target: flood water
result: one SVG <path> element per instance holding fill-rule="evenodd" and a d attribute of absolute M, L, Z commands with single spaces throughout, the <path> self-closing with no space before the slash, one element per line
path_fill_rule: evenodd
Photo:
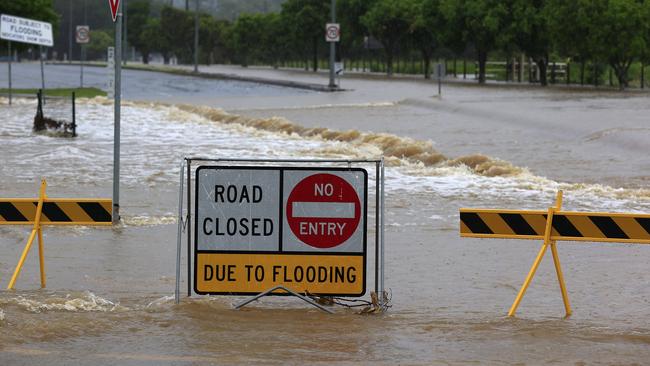
<path fill-rule="evenodd" d="M 178 365 L 251 363 L 298 364 L 362 363 L 367 364 L 645 364 L 650 357 L 650 248 L 643 245 L 562 242 L 558 245 L 574 315 L 566 318 L 551 258 L 545 258 L 514 319 L 505 316 L 541 244 L 529 241 L 459 238 L 459 207 L 545 209 L 552 204 L 558 188 L 564 190 L 565 209 L 591 211 L 650 212 L 648 95 L 507 88 L 446 87 L 444 98 L 432 98 L 429 84 L 359 80 L 348 82 L 353 92 L 337 94 L 284 90 L 285 95 L 248 92 L 247 96 L 216 96 L 204 91 L 184 102 L 128 101 L 122 106 L 122 224 L 115 228 L 47 227 L 44 231 L 48 289 L 39 289 L 37 252 L 33 247 L 14 291 L 0 291 L 0 364 Z M 173 301 L 176 247 L 179 160 L 188 155 L 221 158 L 386 158 L 386 284 L 390 291 L 392 307 L 385 314 L 359 315 L 358 310 L 336 307 L 330 316 L 291 298 L 266 298 L 238 312 L 231 307 L 243 297 L 184 297 L 178 306 Z M 31 132 L 35 101 L 22 99 L 10 106 L 0 99 L 0 191 L 2 197 L 36 197 L 40 178 L 47 178 L 49 197 L 111 197 L 112 168 L 112 104 L 99 98 L 79 101 L 76 140 Z M 31 229 L 0 225 L 0 284 L 5 287 Z M 374 166 L 369 166 L 369 213 L 374 212 Z M 52 110 L 68 108 L 52 101 Z M 374 257 L 369 255 L 369 271 L 373 271 Z M 370 274 L 368 288 L 375 288 Z"/>

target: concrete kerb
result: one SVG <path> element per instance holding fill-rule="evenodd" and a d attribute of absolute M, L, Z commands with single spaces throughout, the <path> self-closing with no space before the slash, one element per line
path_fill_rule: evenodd
<path fill-rule="evenodd" d="M 344 89 L 336 87 L 332 88 L 326 85 L 321 85 L 317 84 L 277 79 L 272 79 L 249 76 L 211 72 L 200 72 L 196 73 L 191 70 L 164 66 L 149 66 L 137 65 L 128 65 L 123 67 L 124 69 L 144 71 L 155 72 L 160 72 L 177 75 L 199 77 L 208 79 L 231 80 L 249 82 L 293 88 L 323 92 L 333 92 L 348 91 L 351 89 Z M 51 65 L 79 65 L 79 63 L 57 62 L 50 62 Z M 84 66 L 99 67 L 105 67 L 104 63 L 85 63 Z"/>

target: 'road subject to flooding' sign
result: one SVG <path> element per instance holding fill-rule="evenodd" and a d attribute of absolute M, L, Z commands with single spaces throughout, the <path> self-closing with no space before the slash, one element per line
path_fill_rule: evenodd
<path fill-rule="evenodd" d="M 53 40 L 52 27 L 50 23 L 4 14 L 0 14 L 0 39 L 51 47 L 53 44 Z"/>
<path fill-rule="evenodd" d="M 367 171 L 360 169 L 273 167 L 237 167 L 201 166 L 196 171 L 195 246 L 194 291 L 199 294 L 257 294 L 277 285 L 282 285 L 298 292 L 325 295 L 362 296 L 365 292 Z"/>

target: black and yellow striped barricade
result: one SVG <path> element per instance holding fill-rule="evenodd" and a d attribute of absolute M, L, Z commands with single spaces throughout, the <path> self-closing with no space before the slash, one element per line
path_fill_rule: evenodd
<path fill-rule="evenodd" d="M 38 199 L 20 198 L 0 198 L 0 225 L 34 225 L 31 233 L 10 281 L 7 289 L 13 289 L 17 278 L 19 274 L 36 235 L 38 235 L 39 249 L 39 259 L 41 279 L 41 287 L 46 287 L 42 230 L 42 225 L 95 225 L 108 226 L 112 225 L 112 199 L 74 199 L 48 198 L 45 192 L 47 184 L 45 180 L 42 180 Z"/>
<path fill-rule="evenodd" d="M 533 211 L 490 209 L 476 209 L 460 208 L 460 237 L 520 239 L 538 239 L 543 240 L 543 244 L 508 314 L 513 317 L 548 247 L 551 248 L 555 267 L 563 298 L 567 317 L 571 315 L 571 309 L 563 277 L 556 245 L 557 240 L 573 241 L 637 243 L 650 244 L 650 215 L 644 214 L 609 213 L 597 213 L 561 211 L 562 199 L 562 191 L 558 191 L 555 207 L 551 207 L 546 211 Z"/>

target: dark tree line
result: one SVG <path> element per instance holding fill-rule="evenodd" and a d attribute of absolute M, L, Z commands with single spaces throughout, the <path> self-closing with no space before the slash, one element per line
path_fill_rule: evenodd
<path fill-rule="evenodd" d="M 424 77 L 429 77 L 431 60 L 437 55 L 475 59 L 478 65 L 478 82 L 485 83 L 487 61 L 495 55 L 509 59 L 523 54 L 532 59 L 539 70 L 540 84 L 547 85 L 546 71 L 551 60 L 571 60 L 581 63 L 580 76 L 584 79 L 586 62 L 610 65 L 621 87 L 628 86 L 628 72 L 633 62 L 647 63 L 650 59 L 650 0 L 337 0 L 337 19 L 342 25 L 341 43 L 338 48 L 344 58 L 362 55 L 369 45 L 377 44 L 386 65 L 386 73 L 393 74 L 396 57 L 401 54 L 418 54 L 422 61 Z M 329 21 L 330 0 L 285 0 L 278 12 L 239 15 L 234 21 L 218 19 L 206 13 L 200 13 L 200 63 L 268 64 L 276 66 L 291 61 L 299 60 L 316 72 L 320 61 L 326 57 L 328 48 L 324 38 L 324 25 Z M 128 0 L 128 42 L 141 54 L 143 62 L 147 63 L 152 53 L 160 53 L 167 63 L 173 55 L 182 63 L 191 63 L 193 55 L 194 12 L 171 7 L 167 1 Z M 14 0 L 0 2 L 0 11 L 59 23 L 56 13 L 65 14 L 65 8 L 52 12 L 52 0 Z M 113 28 L 105 25 L 107 16 L 102 14 L 101 26 L 95 27 L 88 50 L 90 58 L 103 55 L 113 36 Z M 96 19 L 98 10 L 94 8 L 89 14 Z"/>

